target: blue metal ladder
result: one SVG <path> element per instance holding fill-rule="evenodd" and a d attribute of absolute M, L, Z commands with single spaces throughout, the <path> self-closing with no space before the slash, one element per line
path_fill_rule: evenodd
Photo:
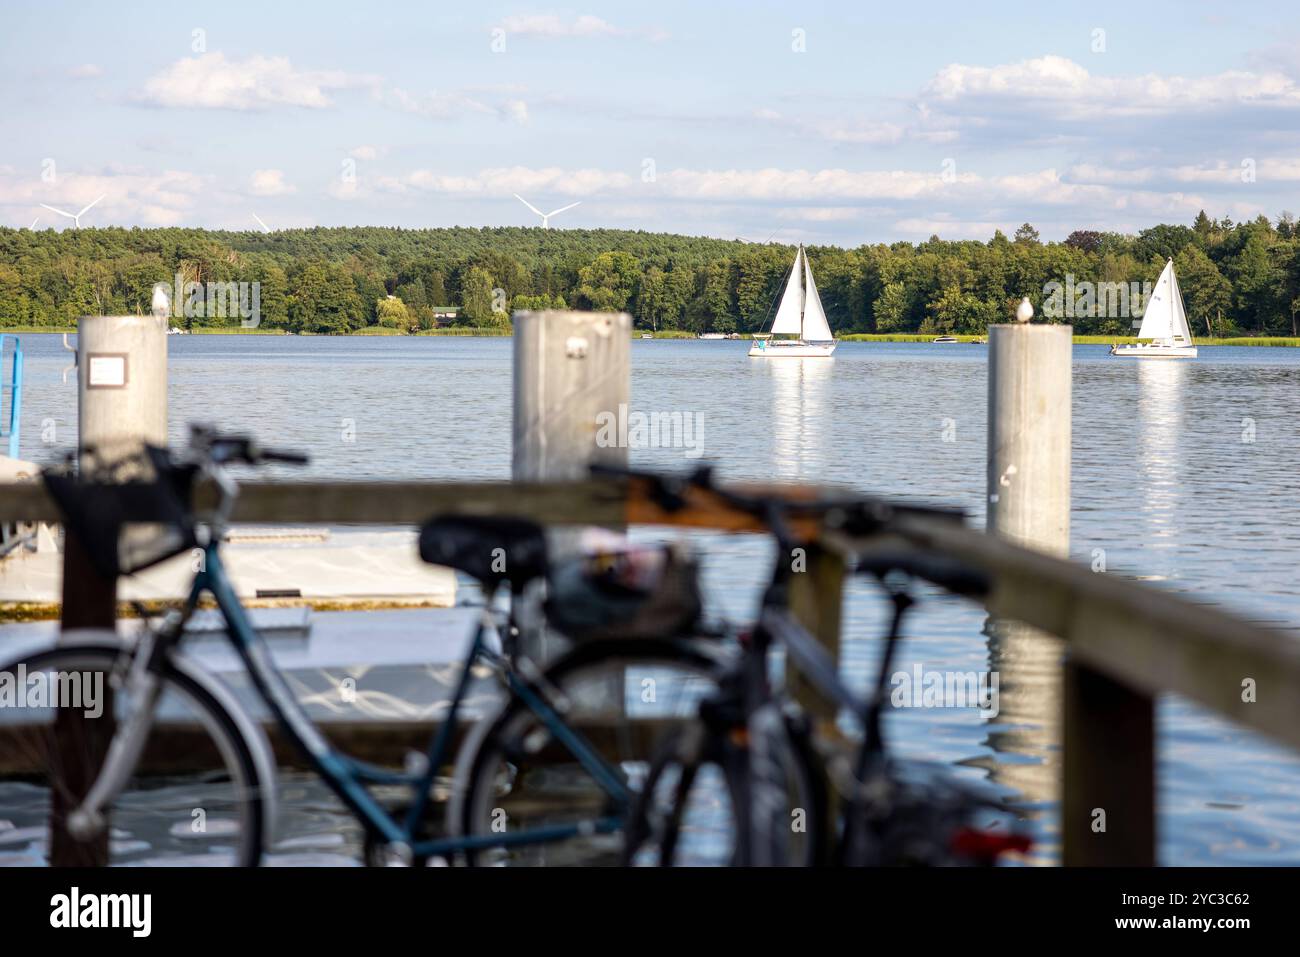
<path fill-rule="evenodd" d="M 20 341 L 17 336 L 0 334 L 0 440 L 8 438 L 8 456 L 15 459 L 19 457 L 19 446 L 21 427 L 21 395 L 22 389 L 23 355 Z M 12 340 L 13 345 L 9 379 L 5 380 L 5 350 L 6 340 Z M 9 397 L 7 408 L 5 404 L 6 391 Z"/>

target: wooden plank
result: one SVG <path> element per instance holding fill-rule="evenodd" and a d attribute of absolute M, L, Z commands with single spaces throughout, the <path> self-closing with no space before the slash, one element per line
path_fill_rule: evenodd
<path fill-rule="evenodd" d="M 558 482 L 253 482 L 242 484 L 232 520 L 254 523 L 417 525 L 435 514 L 510 515 L 552 524 L 608 524 L 637 523 L 706 528 L 740 532 L 762 532 L 764 527 L 757 518 L 729 507 L 716 495 L 699 489 L 688 489 L 686 509 L 669 513 L 651 499 L 645 483 L 598 480 Z M 59 521 L 61 516 L 41 484 L 0 484 L 0 521 Z M 811 500 L 826 491 L 817 487 L 785 485 L 736 485 L 738 492 L 779 494 L 794 502 Z M 796 534 L 811 539 L 817 534 L 817 523 L 809 518 L 794 521 Z M 211 489 L 200 489 L 196 499 L 198 508 L 210 508 L 215 500 Z"/>
<path fill-rule="evenodd" d="M 1068 866 L 1155 866 L 1156 843 L 1154 714 L 1151 698 L 1070 657 L 1065 663 L 1063 678 L 1063 777 L 1061 811 L 1063 863 Z"/>
<path fill-rule="evenodd" d="M 845 566 L 842 555 L 819 545 L 808 545 L 801 556 L 791 556 L 784 560 L 806 562 L 806 570 L 793 576 L 790 588 L 790 605 L 793 615 L 830 654 L 835 661 L 839 660 Z M 834 729 L 838 706 L 824 697 L 799 672 L 791 672 L 788 682 L 792 695 L 817 723 L 820 729 L 830 731 Z"/>
<path fill-rule="evenodd" d="M 342 752 L 376 765 L 400 769 L 411 752 L 425 753 L 438 724 L 427 721 L 323 721 L 316 726 Z M 219 769 L 223 766 L 209 734 L 194 723 L 162 722 L 155 724 L 138 767 L 143 774 L 179 775 Z M 632 753 L 649 753 L 668 731 L 681 726 L 683 719 L 657 718 L 602 724 L 586 719 L 572 723 L 596 749 L 613 761 Z M 0 775 L 32 775 L 44 770 L 34 765 L 46 749 L 45 733 L 18 722 L 0 725 Z M 265 720 L 263 724 L 278 767 L 311 771 L 311 765 L 278 725 Z M 542 750 L 530 756 L 532 761 L 572 762 L 572 754 L 552 738 Z M 454 755 L 475 725 L 475 719 L 462 717 L 454 730 L 450 755 Z"/>
<path fill-rule="evenodd" d="M 1231 719 L 1300 749 L 1300 637 L 1293 632 L 1261 626 L 1211 606 L 1194 603 L 1181 596 L 1018 547 L 971 529 L 921 518 L 908 518 L 901 524 L 909 539 L 963 560 L 994 575 L 995 589 L 987 605 L 993 615 L 1019 620 L 1065 638 L 1074 658 L 1150 696 L 1166 691 L 1184 695 Z"/>

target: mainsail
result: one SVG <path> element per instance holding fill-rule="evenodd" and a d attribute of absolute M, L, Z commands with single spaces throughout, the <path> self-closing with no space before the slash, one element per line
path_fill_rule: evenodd
<path fill-rule="evenodd" d="M 776 313 L 771 331 L 775 335 L 795 335 L 808 342 L 829 342 L 834 340 L 820 300 L 806 255 L 800 245 Z"/>
<path fill-rule="evenodd" d="M 1171 301 L 1173 308 L 1173 329 L 1175 340 L 1180 338 L 1186 342 L 1190 343 L 1192 339 L 1181 293 L 1173 268 L 1172 259 L 1167 266 L 1170 275 Z"/>
<path fill-rule="evenodd" d="M 801 315 L 803 311 L 803 292 L 800 267 L 803 253 L 800 247 L 792 270 L 788 279 L 773 323 L 772 334 L 788 334 L 799 335 L 801 331 Z"/>
<path fill-rule="evenodd" d="M 1182 299 L 1173 268 L 1173 263 L 1170 259 L 1157 281 L 1147 302 L 1138 336 L 1142 340 L 1181 340 L 1190 344 L 1191 336 Z"/>

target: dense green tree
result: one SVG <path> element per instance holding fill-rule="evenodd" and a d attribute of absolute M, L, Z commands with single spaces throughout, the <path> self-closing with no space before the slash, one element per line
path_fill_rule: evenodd
<path fill-rule="evenodd" d="M 1175 268 L 1192 334 L 1196 336 L 1203 327 L 1208 335 L 1222 334 L 1222 316 L 1231 306 L 1231 286 L 1205 252 L 1195 245 L 1187 245 L 1175 258 Z"/>
<path fill-rule="evenodd" d="M 494 324 L 496 320 L 493 310 L 493 277 L 482 267 L 470 267 L 466 272 L 461 284 L 461 304 L 460 317 L 470 326 L 486 326 Z"/>
<path fill-rule="evenodd" d="M 383 327 L 396 329 L 406 332 L 413 331 L 417 324 L 415 316 L 401 299 L 396 297 L 386 297 L 376 301 L 377 324 Z"/>
<path fill-rule="evenodd" d="M 476 325 L 505 321 L 492 307 L 626 309 L 642 329 L 758 330 L 767 323 L 794 259 L 795 247 L 618 230 L 312 228 L 272 233 L 110 228 L 63 231 L 0 229 L 0 326 L 50 325 L 71 328 L 80 314 L 148 311 L 154 283 L 199 283 L 192 318 L 183 316 L 184 300 L 174 305 L 180 320 L 196 325 L 240 323 L 237 314 L 217 318 L 207 283 L 258 283 L 262 327 L 342 333 L 379 321 L 379 303 L 396 294 L 420 328 L 434 326 L 433 306 L 463 305 L 459 322 Z M 831 326 L 838 332 L 980 331 L 984 323 L 1005 320 L 1022 295 L 1041 305 L 1047 283 L 1151 283 L 1169 256 L 1175 257 L 1194 331 L 1294 334 L 1300 324 L 1300 236 L 1290 214 L 1236 224 L 1201 212 L 1190 225 L 1160 224 L 1135 235 L 1077 229 L 1063 242 L 1043 243 L 1028 223 L 1011 240 L 998 231 L 987 242 L 950 241 L 934 236 L 919 244 L 898 242 L 850 248 L 810 247 L 808 253 Z M 1061 316 L 1080 332 L 1120 335 L 1131 331 L 1127 312 Z"/>
<path fill-rule="evenodd" d="M 639 267 L 636 258 L 626 252 L 607 252 L 600 255 L 588 266 L 583 267 L 579 272 L 579 286 L 577 292 L 581 305 L 585 308 L 601 311 L 621 311 L 626 308 L 633 294 L 639 275 Z"/>

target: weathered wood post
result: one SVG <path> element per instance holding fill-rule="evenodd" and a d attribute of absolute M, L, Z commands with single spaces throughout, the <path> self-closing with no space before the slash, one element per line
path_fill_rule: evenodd
<path fill-rule="evenodd" d="M 1062 557 L 1068 556 L 1070 520 L 1072 326 L 1029 324 L 1033 309 L 1026 298 L 1017 312 L 1018 324 L 990 326 L 988 379 L 987 530 L 1024 546 Z M 1060 706 L 1063 751 L 1060 806 L 1064 864 L 1150 864 L 1154 862 L 1154 783 L 1151 700 L 1068 655 L 1068 634 L 1061 680 Z M 1003 623 L 1006 647 L 1032 640 L 1054 642 L 1055 638 L 1014 623 Z M 1014 675 L 1002 677 L 1003 687 L 1014 684 Z"/>
<path fill-rule="evenodd" d="M 618 429 L 618 422 L 626 422 L 630 391 L 631 317 L 626 314 L 550 310 L 514 313 L 513 374 L 512 474 L 514 481 L 587 479 L 589 465 L 594 462 L 623 466 L 627 465 L 626 428 Z M 553 530 L 547 535 L 553 553 L 563 555 L 576 549 L 578 530 Z M 545 657 L 548 648 L 525 649 Z"/>
<path fill-rule="evenodd" d="M 167 318 L 134 316 L 116 317 L 88 316 L 79 318 L 77 352 L 79 449 L 110 445 L 120 450 L 142 441 L 163 445 L 167 438 Z M 51 818 L 51 863 L 59 866 L 105 864 L 108 860 L 108 829 L 94 842 L 73 841 L 58 824 L 93 782 L 113 731 L 114 713 L 110 690 L 100 718 L 90 721 L 77 709 L 60 709 L 55 720 L 64 788 L 55 790 Z M 116 582 L 103 579 L 72 529 L 65 528 L 61 621 L 63 631 L 92 628 L 113 630 L 116 626 Z"/>

